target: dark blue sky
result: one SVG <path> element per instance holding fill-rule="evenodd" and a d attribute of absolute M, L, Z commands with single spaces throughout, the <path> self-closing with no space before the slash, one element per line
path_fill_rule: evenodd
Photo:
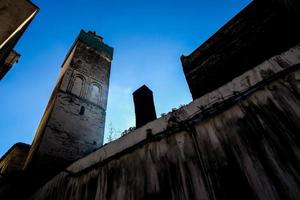
<path fill-rule="evenodd" d="M 158 117 L 162 113 L 167 113 L 171 109 L 190 102 L 191 98 L 182 70 L 180 59 L 181 54 L 187 55 L 206 40 L 224 24 L 250 2 L 249 0 L 131 0 L 124 1 L 118 0 L 33 0 L 34 3 L 40 7 L 40 11 L 16 47 L 16 50 L 22 54 L 20 62 L 16 64 L 0 83 L 0 132 L 1 136 L 0 145 L 0 157 L 12 145 L 17 142 L 31 143 L 40 120 L 59 73 L 61 65 L 70 47 L 81 29 L 88 30 L 94 30 L 100 35 L 104 37 L 104 42 L 113 47 L 115 51 L 111 75 L 106 124 L 106 134 L 111 124 L 117 136 L 120 132 L 135 124 L 132 96 L 132 92 L 143 84 L 148 85 L 153 90 Z"/>

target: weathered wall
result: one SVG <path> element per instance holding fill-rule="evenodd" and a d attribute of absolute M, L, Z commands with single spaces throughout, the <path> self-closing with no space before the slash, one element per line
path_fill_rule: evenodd
<path fill-rule="evenodd" d="M 107 101 L 110 70 L 111 61 L 100 51 L 93 48 L 79 37 L 70 51 L 63 66 L 61 74 L 51 97 L 44 116 L 39 127 L 27 160 L 25 168 L 32 171 L 36 170 L 53 172 L 54 171 L 63 169 L 66 165 L 84 156 L 98 148 L 103 144 L 105 115 Z M 87 34 L 87 37 L 96 37 L 94 35 L 82 32 L 79 34 Z"/>
<path fill-rule="evenodd" d="M 1 68 L 6 58 L 12 50 L 23 33 L 26 29 L 36 13 L 37 13 L 38 9 L 34 4 L 27 0 L 0 0 L 0 25 L 1 23 L 0 30 L 0 68 Z M 4 76 L 7 71 L 0 72 L 0 76 Z"/>
<path fill-rule="evenodd" d="M 14 145 L 13 145 L 3 157 L 1 158 L 0 163 L 0 173 L 3 174 L 9 174 L 15 172 L 21 171 L 22 170 L 30 148 L 30 145 L 22 143 L 18 143 Z"/>
<path fill-rule="evenodd" d="M 196 99 L 214 90 L 230 81 L 253 67 L 275 55 L 285 51 L 292 46 L 297 45 L 300 41 L 299 35 L 300 33 L 297 24 L 299 24 L 299 18 L 300 8 L 295 6 L 298 9 L 296 14 L 286 9 L 285 6 L 280 6 L 276 3 L 271 3 L 272 0 L 258 0 L 253 2 L 232 19 L 215 34 L 188 56 L 182 56 L 182 60 L 183 68 L 193 99 Z M 286 4 L 281 0 L 273 0 L 281 3 Z M 290 1 L 296 2 L 295 0 Z"/>
<path fill-rule="evenodd" d="M 1 44 L 27 19 L 37 10 L 37 7 L 27 0 L 1 0 L 0 7 L 1 12 L 0 17 L 0 25 L 1 23 L 0 32 L 0 44 Z"/>
<path fill-rule="evenodd" d="M 64 75 L 66 77 L 62 80 L 62 84 L 60 88 L 63 92 L 78 93 L 79 97 L 99 106 L 106 111 L 109 82 L 111 62 L 110 58 L 105 57 L 105 56 L 91 47 L 79 41 L 77 45 L 76 50 L 70 64 L 70 66 Z M 98 97 L 94 95 L 96 95 L 93 86 L 98 87 L 99 91 Z M 78 79 L 76 79 L 77 77 L 82 81 L 82 85 L 76 84 Z"/>
<path fill-rule="evenodd" d="M 195 100 L 197 102 L 204 108 L 216 102 L 238 94 L 247 89 L 264 80 L 273 75 L 300 63 L 300 44 L 297 45 L 278 55 L 276 55 L 265 61 L 261 63 L 252 69 L 247 71 L 234 79 L 213 91 Z"/>
<path fill-rule="evenodd" d="M 0 70 L 0 80 L 4 77 L 6 73 L 10 70 L 15 63 L 18 62 L 19 59 L 21 55 L 16 52 L 17 51 L 12 50 L 6 58 L 3 64 L 1 65 Z"/>
<path fill-rule="evenodd" d="M 213 101 L 206 108 L 200 99 L 164 117 L 154 121 L 111 143 L 73 164 L 54 178 L 33 195 L 31 199 L 175 199 L 296 199 L 300 199 L 300 165 L 300 139 L 299 135 L 300 127 L 300 70 L 299 65 L 294 65 L 282 71 L 264 78 L 264 80 L 254 83 L 238 94 L 219 101 Z M 250 71 L 262 70 L 257 67 Z"/>
<path fill-rule="evenodd" d="M 279 5 L 282 9 L 286 9 L 290 12 L 294 12 L 295 15 L 296 13 L 299 17 L 300 12 L 299 14 L 300 2 L 297 0 L 253 0 L 256 1 L 263 1 L 271 3 L 269 4 L 271 5 L 275 3 Z"/>

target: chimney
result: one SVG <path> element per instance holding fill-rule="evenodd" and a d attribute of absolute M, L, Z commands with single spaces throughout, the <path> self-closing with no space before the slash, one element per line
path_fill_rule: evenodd
<path fill-rule="evenodd" d="M 155 109 L 153 97 L 153 93 L 147 86 L 143 85 L 143 86 L 136 90 L 133 94 L 133 98 L 135 107 L 136 123 L 136 128 L 138 128 L 146 124 L 151 121 L 155 120 L 157 118 Z"/>

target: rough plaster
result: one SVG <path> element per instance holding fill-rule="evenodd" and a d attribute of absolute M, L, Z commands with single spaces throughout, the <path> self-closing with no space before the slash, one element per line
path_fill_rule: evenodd
<path fill-rule="evenodd" d="M 147 124 L 123 137 L 104 146 L 98 150 L 74 163 L 58 175 L 33 195 L 31 199 L 199 199 L 300 199 L 299 171 L 300 151 L 299 147 L 300 93 L 300 79 L 299 58 L 287 52 L 285 59 L 291 58 L 284 69 L 270 64 L 271 60 L 264 62 L 235 79 L 226 85 L 178 110 Z M 230 97 L 216 101 L 216 94 L 226 96 L 231 91 Z M 298 46 L 289 51 L 300 55 Z"/>

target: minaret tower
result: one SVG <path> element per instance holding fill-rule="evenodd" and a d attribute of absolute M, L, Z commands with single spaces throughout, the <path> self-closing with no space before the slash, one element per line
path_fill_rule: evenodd
<path fill-rule="evenodd" d="M 99 36 L 94 32 L 89 32 L 81 31 L 69 52 L 62 66 L 61 72 L 45 112 L 40 123 L 25 165 L 24 169 L 40 169 L 54 171 L 60 170 L 72 162 L 88 154 L 102 146 L 103 142 L 106 110 L 108 93 L 111 63 L 114 49 L 103 43 L 103 38 Z"/>

